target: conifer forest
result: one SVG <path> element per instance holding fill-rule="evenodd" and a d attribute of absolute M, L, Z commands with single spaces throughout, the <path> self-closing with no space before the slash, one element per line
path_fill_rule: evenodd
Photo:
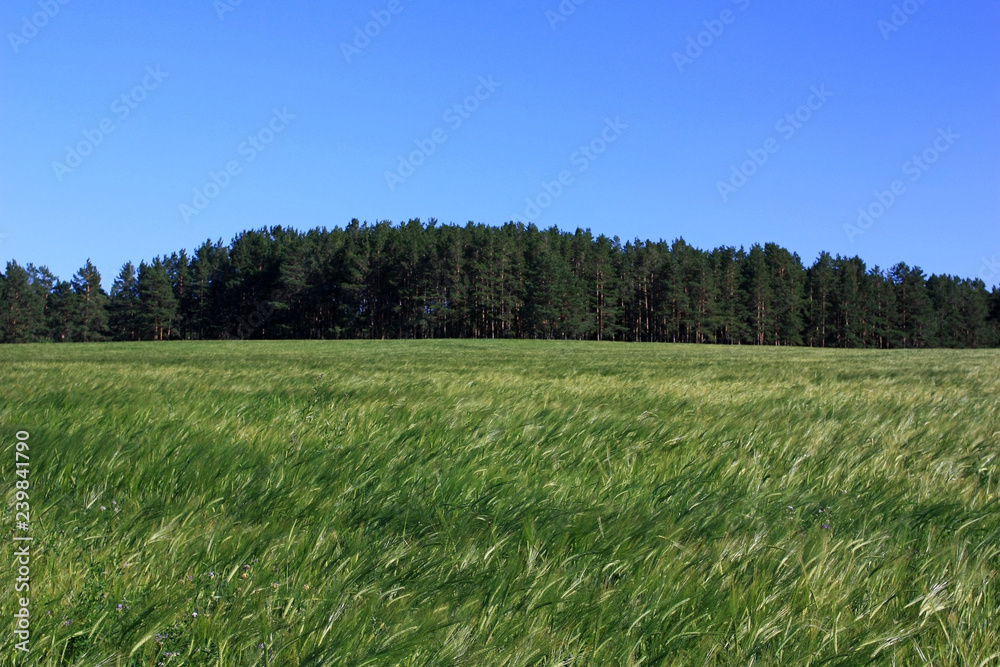
<path fill-rule="evenodd" d="M 352 222 L 343 228 L 302 231 L 279 226 L 240 233 L 229 243 L 207 241 L 191 253 L 183 250 L 120 267 L 108 292 L 102 286 L 102 273 L 89 261 L 67 282 L 41 265 L 9 262 L 0 281 L 0 340 L 5 343 L 256 339 L 553 339 L 892 349 L 903 348 L 980 348 L 1000 344 L 1000 289 L 988 289 L 981 279 L 928 274 L 903 262 L 887 268 L 867 265 L 861 258 L 821 254 L 808 266 L 800 256 L 772 243 L 701 250 L 682 241 L 626 241 L 578 229 L 573 233 L 518 223 L 450 225 L 412 220 L 401 224 Z"/>

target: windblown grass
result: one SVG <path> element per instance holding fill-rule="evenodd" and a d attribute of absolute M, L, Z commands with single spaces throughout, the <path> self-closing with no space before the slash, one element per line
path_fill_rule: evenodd
<path fill-rule="evenodd" d="M 972 665 L 1000 665 L 1000 355 L 995 351 L 867 352 L 574 343 L 422 342 L 240 343 L 0 347 L 0 422 L 4 430 L 5 528 L 13 528 L 13 433 L 30 430 L 33 555 L 31 580 L 32 648 L 27 660 L 5 642 L 0 664 L 63 665 Z M 12 568 L 1 583 L 0 614 L 10 624 L 17 599 Z"/>

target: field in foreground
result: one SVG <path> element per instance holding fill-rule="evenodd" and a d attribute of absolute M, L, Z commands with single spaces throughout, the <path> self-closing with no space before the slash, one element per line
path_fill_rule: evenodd
<path fill-rule="evenodd" d="M 108 344 L 0 347 L 0 426 L 3 430 L 4 530 L 14 529 L 14 433 L 30 431 L 31 651 L 26 658 L 13 648 L 14 568 L 1 569 L 2 665 L 808 665 L 1000 665 L 1000 471 L 1000 353 L 993 351 L 868 352 L 576 343 L 408 342 Z"/>

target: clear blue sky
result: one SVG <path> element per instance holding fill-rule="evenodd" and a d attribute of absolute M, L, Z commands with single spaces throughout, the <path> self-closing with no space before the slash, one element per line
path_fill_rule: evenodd
<path fill-rule="evenodd" d="M 513 218 L 632 239 L 682 238 L 701 248 L 775 241 L 811 262 L 820 250 L 857 256 L 884 268 L 902 259 L 932 272 L 1000 280 L 1000 271 L 983 265 L 1000 254 L 1000 8 L 998 0 L 830 2 L 715 0 L 679 3 L 585 1 L 578 5 L 557 0 L 451 3 L 404 0 L 285 1 L 183 0 L 167 3 L 65 0 L 6 0 L 0 14 L 0 261 L 44 264 L 65 280 L 90 256 L 109 285 L 124 261 L 145 259 L 266 225 L 343 226 L 351 219 L 502 223 Z M 891 192 L 895 180 L 899 194 L 876 218 L 851 232 L 861 206 L 880 213 L 876 192 Z M 752 157 L 765 164 L 743 166 L 752 176 L 731 180 L 732 170 Z M 418 141 L 430 155 L 417 155 L 412 173 L 399 159 L 419 150 Z M 213 172 L 225 188 L 208 187 L 213 199 L 198 200 Z M 782 119 L 799 112 L 798 128 Z M 829 98 L 811 97 L 814 86 Z"/>

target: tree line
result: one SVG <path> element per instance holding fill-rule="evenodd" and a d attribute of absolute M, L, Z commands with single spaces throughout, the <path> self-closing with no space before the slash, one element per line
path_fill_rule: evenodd
<path fill-rule="evenodd" d="M 1000 289 L 987 290 L 983 280 L 927 274 L 902 262 L 886 270 L 868 266 L 859 258 L 822 254 L 807 268 L 798 255 L 774 244 L 700 250 L 682 241 L 622 241 L 578 229 L 574 233 L 511 222 L 499 227 L 470 223 L 464 227 L 412 220 L 398 225 L 353 221 L 345 227 L 302 232 L 281 226 L 242 232 L 229 243 L 207 241 L 190 255 L 185 250 L 122 267 L 107 294 L 98 270 L 89 260 L 67 283 L 45 268 L 9 262 L 0 278 L 0 343 L 257 339 L 501 338 L 704 343 L 866 348 L 988 347 L 1000 345 Z"/>

